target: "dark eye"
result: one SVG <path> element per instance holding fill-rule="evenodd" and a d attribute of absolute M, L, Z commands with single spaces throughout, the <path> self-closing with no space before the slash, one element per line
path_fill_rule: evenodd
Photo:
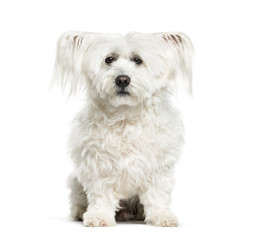
<path fill-rule="evenodd" d="M 112 57 L 107 57 L 105 60 L 106 64 L 111 64 L 114 60 L 114 58 Z"/>
<path fill-rule="evenodd" d="M 136 57 L 132 60 L 138 65 L 140 65 L 142 62 L 143 61 L 139 58 Z"/>

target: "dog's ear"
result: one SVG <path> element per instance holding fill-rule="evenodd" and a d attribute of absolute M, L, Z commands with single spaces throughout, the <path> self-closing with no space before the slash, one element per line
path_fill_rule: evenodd
<path fill-rule="evenodd" d="M 57 43 L 57 47 L 55 65 L 54 75 L 52 83 L 53 84 L 55 83 L 61 86 L 63 91 L 68 87 L 69 96 L 76 93 L 80 89 L 84 86 L 85 78 L 85 74 L 82 73 L 83 67 L 84 56 L 87 50 L 92 42 L 94 37 L 94 33 L 88 33 L 72 31 L 68 31 L 61 35 Z"/>
<path fill-rule="evenodd" d="M 191 41 L 188 36 L 182 33 L 181 33 L 160 32 L 162 33 L 155 33 L 156 36 L 162 41 L 172 54 L 175 54 L 177 58 L 177 63 L 176 68 L 177 66 L 176 72 L 179 73 L 179 69 L 184 80 L 184 84 L 186 88 L 189 93 L 192 93 L 192 59 L 194 51 L 193 48 Z"/>

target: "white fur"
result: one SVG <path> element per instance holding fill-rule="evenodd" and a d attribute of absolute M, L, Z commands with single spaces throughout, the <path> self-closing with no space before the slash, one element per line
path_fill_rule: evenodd
<path fill-rule="evenodd" d="M 69 96 L 79 91 L 83 92 L 87 99 L 83 108 L 74 120 L 69 143 L 71 157 L 75 164 L 75 169 L 69 181 L 69 185 L 71 189 L 72 218 L 83 218 L 84 226 L 111 226 L 115 224 L 115 213 L 119 208 L 119 200 L 128 199 L 137 195 L 144 207 L 146 222 L 157 226 L 178 226 L 177 218 L 170 211 L 171 192 L 174 184 L 174 165 L 179 159 L 183 142 L 183 127 L 180 114 L 173 105 L 171 99 L 172 93 L 178 84 L 176 79 L 183 78 L 187 90 L 191 92 L 191 66 L 192 46 L 190 40 L 183 33 L 163 33 L 149 34 L 132 32 L 124 36 L 119 34 L 111 34 L 68 32 L 62 35 L 58 42 L 55 70 L 55 81 L 65 89 L 69 89 Z M 127 89 L 131 95 L 122 96 L 116 95 L 115 79 L 119 75 L 127 75 L 131 78 L 131 82 Z M 117 60 L 108 66 L 104 59 L 113 54 L 118 55 Z M 139 57 L 144 61 L 140 66 L 131 61 L 134 55 Z"/>

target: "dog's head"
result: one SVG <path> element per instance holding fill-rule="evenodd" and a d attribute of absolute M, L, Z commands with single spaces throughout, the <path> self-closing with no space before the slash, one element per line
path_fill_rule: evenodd
<path fill-rule="evenodd" d="M 60 38 L 58 42 L 55 69 L 55 78 L 61 85 L 64 89 L 68 86 L 71 94 L 86 88 L 92 98 L 105 101 L 115 107 L 123 105 L 134 106 L 147 100 L 157 93 L 164 91 L 170 91 L 179 72 L 185 81 L 186 88 L 191 92 L 191 59 L 193 50 L 192 45 L 188 37 L 181 33 L 157 33 L 151 34 L 132 32 L 124 36 L 120 34 L 86 33 L 76 32 L 66 32 Z"/>

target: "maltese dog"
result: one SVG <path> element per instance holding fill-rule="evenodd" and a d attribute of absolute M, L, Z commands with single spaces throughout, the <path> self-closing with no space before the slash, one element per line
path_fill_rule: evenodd
<path fill-rule="evenodd" d="M 180 113 L 173 102 L 173 96 L 179 81 L 191 93 L 191 77 L 192 73 L 191 64 L 193 49 L 190 39 L 184 33 L 145 33 L 131 32 L 126 35 L 116 34 L 73 32 L 63 33 L 58 42 L 55 69 L 55 81 L 71 95 L 78 93 L 85 97 L 85 104 L 74 120 L 69 142 L 70 155 L 74 163 L 74 170 L 69 179 L 68 184 L 71 190 L 70 197 L 72 218 L 76 220 L 82 220 L 84 225 L 94 227 L 115 225 L 116 221 L 135 220 L 143 220 L 149 224 L 157 226 L 174 227 L 178 226 L 178 220 L 170 210 L 171 195 L 174 184 L 174 167 L 180 156 L 183 140 L 183 126 Z"/>

